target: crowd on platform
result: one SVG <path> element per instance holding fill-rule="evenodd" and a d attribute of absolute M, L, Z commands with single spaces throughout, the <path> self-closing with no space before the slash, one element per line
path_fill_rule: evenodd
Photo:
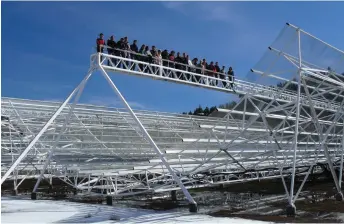
<path fill-rule="evenodd" d="M 197 58 L 190 59 L 188 54 L 184 53 L 181 56 L 180 52 L 170 51 L 166 50 L 162 51 L 153 46 L 150 49 L 148 45 L 143 44 L 138 49 L 137 40 L 135 40 L 130 44 L 127 37 L 120 38 L 116 43 L 115 37 L 112 34 L 106 42 L 102 32 L 96 40 L 97 48 L 97 52 L 103 52 L 106 47 L 108 54 L 130 59 L 152 63 L 174 68 L 179 70 L 183 70 L 216 78 L 226 80 L 226 74 L 228 75 L 229 87 L 233 88 L 234 78 L 234 72 L 231 66 L 226 73 L 225 66 L 220 67 L 217 62 L 211 61 L 209 64 L 206 59 L 200 60 Z M 150 72 L 141 63 L 139 66 L 142 72 Z M 113 58 L 111 61 L 115 64 L 117 63 L 117 59 Z M 217 86 L 218 82 L 214 81 L 214 82 L 209 83 Z M 227 88 L 226 82 L 223 81 L 223 86 Z M 199 82 L 201 80 L 191 80 Z M 108 65 L 110 66 L 110 61 L 108 61 Z M 187 79 L 189 79 L 189 75 L 187 75 Z"/>

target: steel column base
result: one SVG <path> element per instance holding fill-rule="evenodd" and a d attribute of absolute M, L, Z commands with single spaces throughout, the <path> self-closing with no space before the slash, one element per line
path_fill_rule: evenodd
<path fill-rule="evenodd" d="M 189 212 L 196 213 L 198 212 L 198 209 L 197 204 L 191 204 L 190 202 L 189 207 Z"/>
<path fill-rule="evenodd" d="M 74 195 L 77 195 L 78 192 L 77 189 L 74 189 L 73 192 Z"/>
<path fill-rule="evenodd" d="M 293 204 L 289 204 L 286 208 L 286 215 L 289 217 L 294 217 L 296 214 L 296 206 Z"/>
<path fill-rule="evenodd" d="M 106 196 L 106 204 L 109 205 L 113 205 L 113 200 L 112 196 Z"/>
<path fill-rule="evenodd" d="M 343 193 L 342 192 L 338 192 L 335 196 L 336 201 L 343 201 L 344 200 L 343 195 Z"/>
<path fill-rule="evenodd" d="M 173 201 L 177 201 L 177 194 L 176 190 L 172 190 L 171 193 L 171 200 Z"/>
<path fill-rule="evenodd" d="M 36 192 L 32 192 L 31 194 L 31 198 L 32 200 L 36 200 L 37 198 L 37 193 Z"/>
<path fill-rule="evenodd" d="M 12 192 L 12 196 L 17 196 L 18 194 L 18 190 L 13 190 Z"/>

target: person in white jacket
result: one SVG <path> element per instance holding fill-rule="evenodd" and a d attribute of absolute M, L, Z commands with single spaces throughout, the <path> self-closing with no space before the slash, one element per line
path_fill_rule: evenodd
<path fill-rule="evenodd" d="M 154 56 L 155 62 L 155 64 L 162 65 L 162 59 L 161 50 L 158 50 L 156 53 L 155 58 Z"/>
<path fill-rule="evenodd" d="M 154 58 L 155 65 L 156 64 L 161 66 L 162 64 L 162 59 L 161 50 L 158 50 L 156 53 L 156 54 Z M 162 76 L 162 67 L 157 68 L 159 69 L 159 71 L 158 75 Z M 155 68 L 154 71 L 154 72 L 156 71 L 156 67 L 153 68 Z"/>

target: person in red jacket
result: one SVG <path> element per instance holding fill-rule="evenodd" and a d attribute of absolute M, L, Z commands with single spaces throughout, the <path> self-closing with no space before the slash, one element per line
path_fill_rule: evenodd
<path fill-rule="evenodd" d="M 100 33 L 99 36 L 100 37 L 96 39 L 97 48 L 97 52 L 99 53 L 103 53 L 104 47 L 103 47 L 105 44 L 105 40 L 102 38 L 104 37 L 103 33 Z M 103 56 L 102 55 L 100 59 L 101 61 L 103 60 Z"/>
<path fill-rule="evenodd" d="M 175 51 L 172 50 L 168 57 L 168 61 L 169 59 L 168 63 L 168 67 L 170 67 L 174 68 L 175 55 Z"/>
<path fill-rule="evenodd" d="M 103 52 L 104 48 L 103 46 L 105 45 L 105 40 L 102 38 L 104 37 L 103 33 L 101 33 L 99 34 L 99 38 L 97 38 L 96 42 L 97 46 L 97 50 L 98 54 L 99 52 Z"/>

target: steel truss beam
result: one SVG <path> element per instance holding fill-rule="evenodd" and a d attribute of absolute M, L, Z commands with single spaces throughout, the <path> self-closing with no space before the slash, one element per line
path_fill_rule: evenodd
<path fill-rule="evenodd" d="M 64 103 L 35 101 L 6 98 L 2 98 L 2 114 L 10 119 L 2 124 L 2 161 L 3 171 L 2 184 L 6 179 L 21 180 L 29 178 L 38 178 L 34 191 L 43 177 L 57 177 L 79 190 L 91 193 L 97 192 L 115 196 L 133 195 L 151 192 L 162 192 L 182 189 L 190 203 L 196 203 L 186 189 L 261 179 L 281 178 L 292 209 L 311 171 L 322 172 L 317 164 L 328 164 L 335 181 L 336 187 L 340 192 L 342 176 L 336 177 L 333 169 L 343 170 L 344 131 L 343 100 L 342 84 L 333 75 L 322 79 L 327 69 L 316 67 L 302 59 L 300 50 L 301 38 L 299 38 L 299 56 L 294 56 L 274 48 L 270 49 L 295 68 L 294 74 L 297 81 L 285 79 L 279 76 L 279 72 L 271 73 L 252 68 L 252 72 L 267 77 L 289 82 L 286 86 L 279 88 L 265 86 L 241 80 L 235 80 L 234 91 L 230 86 L 230 81 L 195 73 L 194 68 L 186 66 L 185 70 L 103 53 L 91 55 L 91 66 L 89 77 L 95 69 L 99 69 L 114 91 L 125 105 L 125 109 L 76 104 L 88 77 L 70 94 Z M 110 72 L 117 72 L 185 84 L 240 95 L 240 101 L 230 110 L 218 109 L 218 113 L 224 113 L 222 117 L 204 117 L 146 111 L 133 111 L 110 78 Z M 301 186 L 294 196 L 294 181 L 297 176 L 304 176 Z M 288 90 L 288 84 L 297 84 L 298 91 Z M 285 177 L 291 177 L 290 193 L 285 182 Z M 334 99 L 327 99 L 324 94 L 330 94 Z M 67 104 L 74 96 L 74 104 Z M 301 30 L 297 30 L 296 34 L 300 35 Z M 31 148 L 36 150 L 31 154 Z M 21 184 L 16 182 L 16 188 Z"/>

